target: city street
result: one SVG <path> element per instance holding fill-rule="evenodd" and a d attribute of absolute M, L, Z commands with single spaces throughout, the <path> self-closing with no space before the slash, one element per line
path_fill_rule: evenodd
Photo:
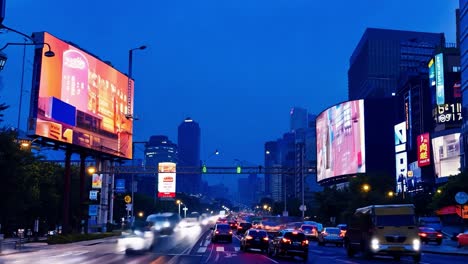
<path fill-rule="evenodd" d="M 240 251 L 240 240 L 235 236 L 232 243 L 223 242 L 211 243 L 209 235 L 209 227 L 197 227 L 183 229 L 170 236 L 164 236 L 158 237 L 156 244 L 152 251 L 138 254 L 125 255 L 124 251 L 118 248 L 117 238 L 114 238 L 60 245 L 45 245 L 34 248 L 26 246 L 23 251 L 14 252 L 4 255 L 0 255 L 0 264 L 19 263 L 28 263 L 51 264 L 58 263 L 71 264 L 75 263 L 85 264 L 127 263 L 178 264 L 190 264 L 199 263 L 203 264 L 214 263 L 253 263 L 257 264 L 266 263 L 304 263 L 301 258 L 271 258 L 257 250 L 246 252 Z M 388 257 L 376 257 L 368 261 L 360 256 L 349 259 L 345 254 L 344 248 L 332 246 L 318 246 L 316 242 L 312 242 L 309 247 L 309 259 L 306 263 L 321 263 L 326 264 L 333 263 L 412 263 L 412 259 L 403 257 L 400 262 L 395 261 Z M 456 264 L 466 263 L 467 255 L 454 255 L 423 253 L 421 263 L 447 263 Z M 445 250 L 436 245 L 423 245 L 424 250 L 436 249 Z"/>

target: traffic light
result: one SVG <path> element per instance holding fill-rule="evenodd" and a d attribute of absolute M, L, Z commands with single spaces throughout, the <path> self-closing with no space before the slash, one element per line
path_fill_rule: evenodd
<path fill-rule="evenodd" d="M 239 175 L 241 172 L 241 166 L 238 165 L 236 171 Z"/>
<path fill-rule="evenodd" d="M 203 165 L 202 168 L 202 173 L 206 173 L 207 172 L 207 168 L 206 165 Z"/>

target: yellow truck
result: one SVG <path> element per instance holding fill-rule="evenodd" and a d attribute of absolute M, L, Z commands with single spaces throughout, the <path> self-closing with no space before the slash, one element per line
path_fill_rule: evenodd
<path fill-rule="evenodd" d="M 389 205 L 372 205 L 356 209 L 356 210 L 348 225 L 348 229 L 344 238 L 344 243 L 348 257 L 353 257 L 356 253 L 361 252 L 365 257 L 370 258 L 375 255 L 387 255 L 392 256 L 396 260 L 400 260 L 400 256 L 412 256 L 414 263 L 419 263 L 421 259 L 421 242 L 419 238 L 414 205 L 412 204 L 393 204 Z"/>

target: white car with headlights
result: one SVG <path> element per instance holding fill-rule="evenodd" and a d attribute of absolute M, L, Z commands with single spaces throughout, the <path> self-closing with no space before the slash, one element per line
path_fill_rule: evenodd
<path fill-rule="evenodd" d="M 117 240 L 118 251 L 125 251 L 126 254 L 134 252 L 139 252 L 151 250 L 155 242 L 155 238 L 154 233 L 151 228 L 151 223 L 142 221 L 136 221 L 132 226 L 131 230 L 123 231 L 122 236 Z"/>
<path fill-rule="evenodd" d="M 152 229 L 152 230 L 158 234 L 162 234 L 169 235 L 173 233 L 178 227 L 179 229 L 179 224 L 181 220 L 180 216 L 178 214 L 168 212 L 170 213 L 164 213 L 152 214 L 147 217 L 146 221 L 150 223 L 151 223 Z"/>

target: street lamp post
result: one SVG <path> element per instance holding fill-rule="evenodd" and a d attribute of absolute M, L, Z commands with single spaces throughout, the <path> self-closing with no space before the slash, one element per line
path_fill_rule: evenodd
<path fill-rule="evenodd" d="M 133 51 L 136 50 L 143 50 L 147 48 L 145 47 L 147 46 L 143 45 L 142 46 L 135 48 L 129 50 L 129 54 L 128 73 L 128 77 L 127 104 L 127 116 L 126 116 L 128 119 L 133 118 L 132 107 L 132 96 L 131 81 L 132 77 L 133 57 Z"/>
<path fill-rule="evenodd" d="M 133 48 L 129 50 L 128 71 L 128 76 L 127 105 L 127 109 L 126 118 L 129 119 L 133 119 L 135 120 L 132 110 L 132 96 L 131 81 L 132 77 L 133 57 L 133 51 L 136 50 L 142 50 L 146 49 L 146 48 L 145 44 L 141 46 L 136 48 Z M 132 222 L 134 218 L 135 203 L 134 198 L 134 173 L 132 173 L 131 180 L 131 187 L 132 209 Z M 135 142 L 133 142 L 132 147 L 132 155 L 134 155 L 134 146 Z M 134 166 L 134 162 L 135 158 L 133 156 L 132 158 L 132 166 Z"/>
<path fill-rule="evenodd" d="M 180 217 L 181 214 L 181 206 L 182 202 L 179 200 L 176 201 L 176 202 L 178 205 L 178 213 Z"/>

